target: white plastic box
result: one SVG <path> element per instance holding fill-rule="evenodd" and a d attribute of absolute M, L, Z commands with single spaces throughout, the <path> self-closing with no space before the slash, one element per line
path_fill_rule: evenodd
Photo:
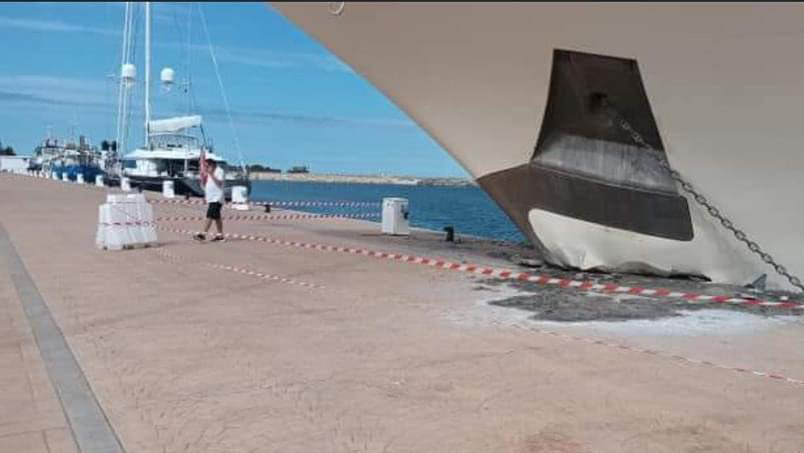
<path fill-rule="evenodd" d="M 409 221 L 408 200 L 404 198 L 384 198 L 382 205 L 382 233 L 394 235 L 410 235 Z"/>
<path fill-rule="evenodd" d="M 142 194 L 107 194 L 107 202 L 99 207 L 99 222 L 96 237 L 96 244 L 98 248 L 110 250 L 118 250 L 155 244 L 158 240 L 154 223 L 153 209 Z"/>

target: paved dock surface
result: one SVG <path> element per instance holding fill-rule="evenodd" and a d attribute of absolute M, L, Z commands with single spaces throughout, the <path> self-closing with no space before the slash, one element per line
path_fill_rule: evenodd
<path fill-rule="evenodd" d="M 95 249 L 98 205 L 104 201 L 105 190 L 0 173 L 0 251 L 0 418 L 0 453 L 113 451 L 115 440 L 127 452 L 804 452 L 804 324 L 799 317 L 722 310 L 660 320 L 611 323 L 548 323 L 531 320 L 525 311 L 490 305 L 486 302 L 521 294 L 521 288 L 489 282 L 478 276 L 393 260 L 237 239 L 218 244 L 193 242 L 188 235 L 159 230 L 159 247 L 114 252 Z M 434 240 L 379 237 L 377 224 L 347 218 L 227 222 L 226 231 L 292 241 L 426 255 L 495 266 L 512 265 L 481 247 L 436 247 Z M 157 215 L 203 215 L 202 206 L 155 205 Z M 197 230 L 197 222 L 171 222 L 165 226 L 178 230 Z M 78 370 L 69 369 L 71 356 Z"/>

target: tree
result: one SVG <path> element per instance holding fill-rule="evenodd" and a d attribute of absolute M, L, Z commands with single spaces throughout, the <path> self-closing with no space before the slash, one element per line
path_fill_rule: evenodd
<path fill-rule="evenodd" d="M 10 146 L 3 148 L 0 145 L 0 155 L 13 156 L 17 155 L 16 154 L 13 148 Z"/>

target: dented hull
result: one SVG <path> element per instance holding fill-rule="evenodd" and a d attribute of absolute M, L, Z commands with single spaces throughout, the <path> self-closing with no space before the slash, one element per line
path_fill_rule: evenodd
<path fill-rule="evenodd" d="M 514 4 L 346 3 L 340 16 L 331 15 L 329 3 L 276 3 L 275 7 L 376 86 L 439 142 L 483 187 L 552 263 L 572 267 L 705 276 L 717 282 L 744 284 L 767 272 L 770 287 L 793 288 L 712 218 L 656 164 L 665 159 L 738 226 L 795 275 L 804 275 L 804 210 L 800 209 L 804 185 L 804 88 L 804 55 L 799 51 L 804 42 L 804 4 L 648 4 L 518 3 Z M 601 105 L 602 98 L 626 119 L 652 148 L 639 147 Z"/>

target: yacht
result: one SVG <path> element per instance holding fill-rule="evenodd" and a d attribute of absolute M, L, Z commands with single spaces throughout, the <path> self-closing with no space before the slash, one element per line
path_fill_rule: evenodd
<path fill-rule="evenodd" d="M 214 152 L 212 144 L 204 132 L 201 115 L 187 115 L 152 120 L 151 111 L 151 6 L 149 1 L 141 5 L 134 2 L 126 2 L 123 32 L 123 62 L 121 69 L 118 109 L 117 143 L 124 149 L 127 137 L 131 90 L 135 83 L 136 71 L 133 61 L 135 12 L 135 8 L 142 6 L 144 12 L 145 42 L 144 125 L 145 139 L 143 145 L 122 156 L 117 164 L 121 177 L 129 178 L 130 186 L 146 190 L 162 191 L 165 181 L 172 181 L 175 193 L 188 196 L 204 196 L 204 190 L 200 182 L 199 159 L 214 159 L 224 170 L 224 194 L 227 199 L 231 199 L 232 187 L 243 186 L 250 192 L 250 183 L 246 169 L 242 162 L 240 166 L 230 166 L 222 156 Z M 159 73 L 163 93 L 169 93 L 174 81 L 174 69 L 166 67 Z M 184 90 L 191 99 L 189 81 Z M 217 61 L 213 59 L 217 73 Z"/>
<path fill-rule="evenodd" d="M 225 196 L 231 199 L 231 188 L 235 186 L 250 187 L 250 182 L 245 174 L 238 168 L 230 166 L 222 157 L 214 153 L 213 147 L 208 143 L 203 133 L 201 115 L 194 115 L 149 121 L 148 145 L 138 148 L 122 157 L 122 175 L 128 177 L 133 187 L 140 187 L 146 190 L 162 191 L 163 181 L 173 181 L 175 193 L 184 195 L 203 196 L 204 191 L 200 184 L 199 167 L 199 159 L 202 155 L 206 158 L 215 160 L 224 170 L 225 177 L 224 186 Z M 196 129 L 200 130 L 200 137 L 192 132 Z"/>
<path fill-rule="evenodd" d="M 273 7 L 329 49 L 409 115 L 469 172 L 552 264 L 571 268 L 612 270 L 666 275 L 693 274 L 724 283 L 747 284 L 767 277 L 768 288 L 803 290 L 804 262 L 804 210 L 800 209 L 804 185 L 804 115 L 804 54 L 804 3 L 582 3 L 276 2 Z"/>

